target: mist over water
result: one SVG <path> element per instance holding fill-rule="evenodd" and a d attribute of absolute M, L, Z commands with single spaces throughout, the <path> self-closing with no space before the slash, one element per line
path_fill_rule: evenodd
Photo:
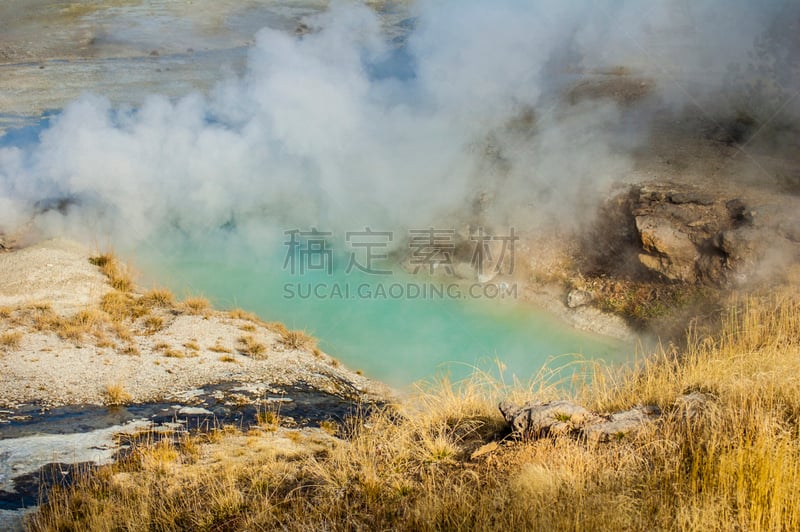
<path fill-rule="evenodd" d="M 714 121 L 744 113 L 760 124 L 797 121 L 800 99 L 789 98 L 800 86 L 798 65 L 800 9 L 794 1 L 633 2 L 471 1 L 440 0 L 383 6 L 408 11 L 408 16 L 387 34 L 380 11 L 349 2 L 333 2 L 328 9 L 302 19 L 309 32 L 301 35 L 267 27 L 257 33 L 243 74 L 222 81 L 208 93 L 193 92 L 177 99 L 151 94 L 138 106 L 114 106 L 102 94 L 86 94 L 32 131 L 7 132 L 0 140 L 0 227 L 13 227 L 30 220 L 46 235 L 64 235 L 138 252 L 154 271 L 186 270 L 187 282 L 201 292 L 291 322 L 295 308 L 277 299 L 271 272 L 281 264 L 273 255 L 287 229 L 316 227 L 323 231 L 391 230 L 400 234 L 411 228 L 450 228 L 476 222 L 534 232 L 576 227 L 590 219 L 597 204 L 615 181 L 635 179 L 633 151 L 647 141 L 654 116 L 690 111 Z M 404 313 L 440 315 L 475 324 L 493 320 L 464 318 L 474 307 L 453 302 L 418 309 L 395 302 L 377 306 L 337 325 L 323 318 L 347 305 L 298 312 L 295 326 L 309 328 L 337 353 L 345 353 L 366 329 L 393 331 L 382 340 L 399 343 L 413 334 L 429 345 L 420 329 L 403 329 Z M 614 68 L 642 82 L 641 94 L 626 103 L 612 97 L 582 97 L 570 90 L 583 79 L 614 79 Z M 494 339 L 479 354 L 507 356 L 517 348 L 497 341 L 506 335 L 499 324 L 515 322 L 514 310 L 481 310 L 498 313 L 497 328 L 477 337 Z M 548 334 L 523 324 L 514 333 L 520 346 Z M 545 347 L 550 355 L 568 351 L 573 344 Z M 419 356 L 438 362 L 435 345 Z M 451 359 L 461 346 L 454 346 L 442 359 Z"/>
<path fill-rule="evenodd" d="M 37 222 L 49 232 L 79 232 L 88 226 L 91 237 L 103 232 L 115 241 L 139 241 L 168 224 L 192 235 L 226 224 L 325 226 L 342 230 L 371 224 L 400 229 L 452 218 L 483 191 L 492 197 L 491 215 L 498 223 L 535 226 L 570 207 L 582 213 L 615 181 L 631 172 L 630 149 L 645 141 L 652 109 L 698 105 L 708 115 L 734 110 L 772 114 L 792 115 L 800 105 L 779 98 L 797 87 L 796 6 L 789 2 L 710 1 L 687 4 L 672 2 L 459 2 L 414 2 L 399 37 L 388 39 L 382 31 L 380 13 L 354 3 L 334 2 L 328 10 L 303 20 L 314 31 L 302 36 L 266 28 L 257 33 L 243 76 L 222 81 L 210 94 L 192 93 L 173 101 L 153 94 L 138 108 L 115 108 L 101 95 L 88 94 L 64 108 L 32 146 L 0 148 L 0 224 L 8 226 L 28 217 L 42 198 L 71 198 L 75 204 L 65 213 L 39 215 Z M 638 106 L 623 108 L 605 97 L 567 106 L 562 93 L 583 74 L 620 65 L 654 83 L 655 91 Z M 575 223 L 563 215 L 559 223 Z"/>
<path fill-rule="evenodd" d="M 554 317 L 520 302 L 509 293 L 508 298 L 475 290 L 476 298 L 469 294 L 469 284 L 456 284 L 454 279 L 429 279 L 405 273 L 395 267 L 392 276 L 378 276 L 346 270 L 339 255 L 331 274 L 319 270 L 300 275 L 283 268 L 287 251 L 281 240 L 255 249 L 236 235 L 216 232 L 202 247 L 188 242 L 175 247 L 174 240 L 154 240 L 132 252 L 137 266 L 142 270 L 144 282 L 160 286 L 166 285 L 180 294 L 203 293 L 220 307 L 249 309 L 265 319 L 284 322 L 291 329 L 304 329 L 319 339 L 321 349 L 367 375 L 401 388 L 418 380 L 445 375 L 454 379 L 467 378 L 476 368 L 511 382 L 515 378 L 525 382 L 547 362 L 556 370 L 577 360 L 602 358 L 609 362 L 624 363 L 632 359 L 636 345 L 576 330 Z M 444 286 L 445 295 L 422 291 L 428 286 Z M 568 371 L 581 371 L 576 365 Z"/>

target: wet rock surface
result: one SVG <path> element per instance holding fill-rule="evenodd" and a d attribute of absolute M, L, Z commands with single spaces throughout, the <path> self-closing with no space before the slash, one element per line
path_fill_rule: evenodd
<path fill-rule="evenodd" d="M 29 405 L 0 413 L 0 490 L 0 510 L 18 510 L 37 504 L 41 490 L 58 484 L 68 484 L 76 473 L 112 460 L 129 446 L 125 442 L 142 434 L 151 439 L 154 434 L 168 435 L 190 431 L 205 431 L 229 424 L 244 430 L 257 424 L 259 415 L 268 412 L 274 413 L 282 426 L 294 428 L 319 427 L 321 422 L 331 420 L 342 422 L 349 417 L 368 410 L 378 405 L 362 403 L 356 395 L 327 393 L 306 385 L 275 386 L 253 383 L 227 382 L 183 392 L 166 401 L 113 407 L 89 405 L 71 405 L 45 410 L 39 405 Z"/>

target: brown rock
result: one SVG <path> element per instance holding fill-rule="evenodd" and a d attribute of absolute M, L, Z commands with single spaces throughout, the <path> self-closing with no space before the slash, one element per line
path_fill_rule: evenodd
<path fill-rule="evenodd" d="M 686 233 L 675 228 L 669 220 L 653 216 L 638 216 L 634 219 L 640 236 L 643 248 L 648 254 L 639 254 L 640 261 L 644 267 L 671 280 L 690 282 L 696 281 L 695 264 L 698 257 L 698 250 Z"/>

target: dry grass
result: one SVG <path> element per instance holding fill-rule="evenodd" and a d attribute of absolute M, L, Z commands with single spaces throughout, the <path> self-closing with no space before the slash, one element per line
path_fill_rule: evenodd
<path fill-rule="evenodd" d="M 238 339 L 238 349 L 240 353 L 256 359 L 261 359 L 266 357 L 268 349 L 266 345 L 260 342 L 253 336 L 243 336 Z"/>
<path fill-rule="evenodd" d="M 294 330 L 292 331 L 288 331 L 280 337 L 279 343 L 291 349 L 302 350 L 313 350 L 316 346 L 317 340 L 312 336 L 301 330 Z"/>
<path fill-rule="evenodd" d="M 19 349 L 23 338 L 23 334 L 18 331 L 11 331 L 0 334 L 0 347 L 9 350 Z"/>
<path fill-rule="evenodd" d="M 143 325 L 147 334 L 153 334 L 161 330 L 164 326 L 164 320 L 159 316 L 151 315 L 144 318 Z"/>
<path fill-rule="evenodd" d="M 219 356 L 219 361 L 229 363 L 238 363 L 237 359 L 234 357 L 230 355 L 224 355 L 220 357 Z"/>
<path fill-rule="evenodd" d="M 164 357 L 181 359 L 184 358 L 192 358 L 197 356 L 196 352 L 186 350 L 182 351 L 173 348 L 169 348 L 162 351 Z"/>
<path fill-rule="evenodd" d="M 229 318 L 247 321 L 257 324 L 263 324 L 264 322 L 260 317 L 253 313 L 245 311 L 242 309 L 237 308 L 227 312 Z"/>
<path fill-rule="evenodd" d="M 136 345 L 130 344 L 120 349 L 119 352 L 124 355 L 135 356 L 140 356 L 140 351 Z"/>
<path fill-rule="evenodd" d="M 281 336 L 284 336 L 289 333 L 289 329 L 282 323 L 278 322 L 269 322 L 265 323 L 265 327 L 269 330 L 276 333 Z"/>
<path fill-rule="evenodd" d="M 113 322 L 137 319 L 148 315 L 150 309 L 143 303 L 141 298 L 138 299 L 131 294 L 118 291 L 112 291 L 104 295 L 101 299 L 101 309 L 110 316 Z"/>
<path fill-rule="evenodd" d="M 190 341 L 183 344 L 183 347 L 189 350 L 196 351 L 200 351 L 200 347 L 198 343 L 195 341 Z"/>
<path fill-rule="evenodd" d="M 143 304 L 148 307 L 154 307 L 166 309 L 174 307 L 175 303 L 175 297 L 169 290 L 163 289 L 152 289 L 142 295 L 140 299 Z"/>
<path fill-rule="evenodd" d="M 687 350 L 679 355 L 664 349 L 628 371 L 595 365 L 591 380 L 572 393 L 591 409 L 603 410 L 653 402 L 663 409 L 661 421 L 634 437 L 596 446 L 564 436 L 532 441 L 509 440 L 495 404 L 502 397 L 551 399 L 564 393 L 541 378 L 527 386 L 509 386 L 481 375 L 457 386 L 441 381 L 402 403 L 368 417 L 367 422 L 351 421 L 336 429 L 343 439 L 316 439 L 267 423 L 268 431 L 247 435 L 225 430 L 206 437 L 205 463 L 173 446 L 171 454 L 154 446 L 137 451 L 130 460 L 103 468 L 67 488 L 56 488 L 28 523 L 32 530 L 83 529 L 362 530 L 800 530 L 800 338 L 800 302 L 776 301 L 746 303 L 732 312 L 722 332 L 714 338 L 691 338 Z M 690 391 L 701 391 L 707 399 L 701 407 L 690 409 L 677 398 Z"/>
<path fill-rule="evenodd" d="M 211 306 L 208 299 L 200 297 L 194 297 L 192 298 L 188 298 L 183 302 L 182 307 L 184 311 L 192 315 L 206 315 L 210 310 Z"/>
<path fill-rule="evenodd" d="M 216 344 L 208 348 L 209 351 L 216 353 L 228 354 L 232 353 L 232 350 L 222 345 L 218 342 Z"/>
<path fill-rule="evenodd" d="M 121 264 L 113 252 L 108 252 L 90 258 L 89 262 L 99 268 L 101 272 L 106 276 L 110 285 L 116 290 L 123 292 L 129 292 L 133 289 L 134 285 L 133 281 L 129 273 L 129 268 Z"/>
<path fill-rule="evenodd" d="M 131 399 L 130 394 L 125 389 L 123 384 L 119 383 L 111 383 L 106 386 L 106 402 L 110 405 L 120 405 L 128 403 Z"/>

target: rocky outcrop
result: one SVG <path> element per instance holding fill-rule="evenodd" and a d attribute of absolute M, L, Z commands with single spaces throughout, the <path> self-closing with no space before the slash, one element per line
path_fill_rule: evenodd
<path fill-rule="evenodd" d="M 784 210 L 759 201 L 727 196 L 724 192 L 712 193 L 688 184 L 664 183 L 648 183 L 630 187 L 609 202 L 602 211 L 591 239 L 595 264 L 602 273 L 617 275 L 622 272 L 643 277 L 655 277 L 665 281 L 695 284 L 722 284 L 728 281 L 746 279 L 758 270 L 760 259 L 769 251 L 778 250 L 788 261 L 800 256 L 800 222 L 787 222 Z"/>
<path fill-rule="evenodd" d="M 574 289 L 569 291 L 567 295 L 567 306 L 572 309 L 586 305 L 590 303 L 594 300 L 594 295 L 590 292 L 586 290 L 578 289 Z"/>
<path fill-rule="evenodd" d="M 504 401 L 499 405 L 499 409 L 514 433 L 524 439 L 536 439 L 549 436 L 568 435 L 590 442 L 599 443 L 614 441 L 629 437 L 660 416 L 661 412 L 656 406 L 639 406 L 626 411 L 602 414 L 593 413 L 581 406 L 569 401 L 530 402 L 522 406 L 518 406 L 508 401 Z"/>

